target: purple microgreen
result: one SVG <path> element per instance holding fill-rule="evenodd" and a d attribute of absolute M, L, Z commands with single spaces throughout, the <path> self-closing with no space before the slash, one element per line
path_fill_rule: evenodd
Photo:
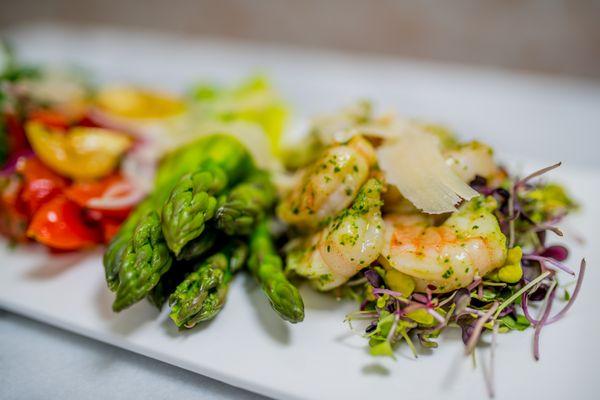
<path fill-rule="evenodd" d="M 438 307 L 442 307 L 454 300 L 456 296 L 459 291 L 454 291 L 451 295 L 446 298 L 439 303 Z"/>
<path fill-rule="evenodd" d="M 548 318 L 552 307 L 552 303 L 554 298 L 555 292 L 556 283 L 554 282 L 549 291 L 545 304 L 544 310 L 542 315 L 538 323 L 535 327 L 534 338 L 534 357 L 537 362 L 540 358 L 539 345 L 540 333 Z"/>
<path fill-rule="evenodd" d="M 351 287 L 361 285 L 368 282 L 367 278 L 365 277 L 361 277 L 347 282 L 346 285 Z"/>
<path fill-rule="evenodd" d="M 456 307 L 456 313 L 459 314 L 469 306 L 471 300 L 471 296 L 469 291 L 467 289 L 461 288 L 463 289 L 460 289 L 455 292 L 454 303 Z"/>
<path fill-rule="evenodd" d="M 393 339 L 394 339 L 400 317 L 398 314 L 395 314 L 394 317 L 394 321 L 390 329 L 390 332 L 388 333 L 387 340 L 388 342 L 392 343 Z"/>
<path fill-rule="evenodd" d="M 552 274 L 550 271 L 546 271 L 540 275 L 536 278 L 528 283 L 502 303 L 497 309 L 493 319 L 495 320 L 503 309 L 507 307 L 513 303 L 517 298 L 540 282 Z"/>
<path fill-rule="evenodd" d="M 428 304 L 429 302 L 429 298 L 426 296 L 422 294 L 418 293 L 414 293 L 412 296 L 413 300 L 423 304 Z"/>
<path fill-rule="evenodd" d="M 392 301 L 394 302 L 388 302 L 385 307 L 385 310 L 392 314 L 398 310 L 399 310 L 399 307 L 397 307 L 397 301 Z"/>
<path fill-rule="evenodd" d="M 368 280 L 369 284 L 375 288 L 380 288 L 383 284 L 383 280 L 379 274 L 373 269 L 369 268 L 370 269 L 365 270 L 364 275 L 367 280 Z"/>
<path fill-rule="evenodd" d="M 507 315 L 514 313 L 515 309 L 514 304 L 507 307 L 499 313 L 498 318 L 501 318 Z"/>
<path fill-rule="evenodd" d="M 482 285 L 484 286 L 493 287 L 498 287 L 502 288 L 507 286 L 507 284 L 503 282 L 486 281 L 482 281 Z"/>
<path fill-rule="evenodd" d="M 523 255 L 523 259 L 536 261 L 540 262 L 541 265 L 546 266 L 543 264 L 547 263 L 575 277 L 575 272 L 563 263 L 552 258 L 535 255 L 531 255 Z"/>
<path fill-rule="evenodd" d="M 515 243 L 515 217 L 514 219 L 515 213 L 516 191 L 516 184 L 510 187 L 510 195 L 508 204 L 509 208 L 509 248 L 513 248 Z"/>
<path fill-rule="evenodd" d="M 552 258 L 560 262 L 565 261 L 568 257 L 569 253 L 568 249 L 564 246 L 558 245 L 554 245 L 549 247 L 548 247 L 543 250 L 540 255 L 544 257 Z"/>
<path fill-rule="evenodd" d="M 349 321 L 357 319 L 365 319 L 376 318 L 380 315 L 377 312 L 373 311 L 355 311 L 351 313 L 346 315 L 346 320 Z"/>
<path fill-rule="evenodd" d="M 400 301 L 405 303 L 409 303 L 410 301 L 402 296 L 402 293 L 388 289 L 382 288 L 374 288 L 373 290 L 373 294 L 378 295 L 384 295 L 386 294 Z"/>
<path fill-rule="evenodd" d="M 368 299 L 365 299 L 361 302 L 360 307 L 360 311 L 365 311 L 368 304 L 369 304 L 369 300 Z"/>
<path fill-rule="evenodd" d="M 461 336 L 464 344 L 467 345 L 473 333 L 474 329 L 474 325 L 472 324 L 465 323 L 458 326 L 462 327 L 461 328 Z"/>
<path fill-rule="evenodd" d="M 431 315 L 441 324 L 445 324 L 446 322 L 445 318 L 436 311 L 434 309 L 428 308 L 427 307 L 427 312 Z"/>
<path fill-rule="evenodd" d="M 551 324 L 561 319 L 572 306 L 580 291 L 585 273 L 586 267 L 586 260 L 582 259 L 579 272 L 578 277 L 575 288 L 570 298 L 566 304 L 561 311 L 560 311 L 554 316 L 546 321 L 546 325 Z"/>
<path fill-rule="evenodd" d="M 492 328 L 492 341 L 490 350 L 489 371 L 487 366 L 486 368 L 486 363 L 482 361 L 482 369 L 483 373 L 484 381 L 489 398 L 494 398 L 495 394 L 494 385 L 494 362 L 495 356 L 496 338 L 498 331 L 498 324 L 494 324 Z"/>
<path fill-rule="evenodd" d="M 418 355 L 415 347 L 412 341 L 408 335 L 405 329 L 401 329 L 400 332 L 401 335 L 408 345 L 412 352 L 414 357 L 418 359 Z"/>
<path fill-rule="evenodd" d="M 471 314 L 482 317 L 486 313 L 480 310 L 469 307 L 465 307 L 464 312 L 464 313 Z"/>
<path fill-rule="evenodd" d="M 541 269 L 538 263 L 536 262 L 530 262 L 526 260 L 522 260 L 523 278 L 524 282 L 529 282 L 534 279 L 542 273 Z"/>
<path fill-rule="evenodd" d="M 468 355 L 472 352 L 476 345 L 486 322 L 490 319 L 494 313 L 498 308 L 498 302 L 494 300 L 494 302 L 488 311 L 481 317 L 477 321 L 474 326 L 473 331 L 466 346 L 465 350 L 465 354 Z"/>
<path fill-rule="evenodd" d="M 476 277 L 475 277 L 473 281 L 467 288 L 467 289 L 470 293 L 472 291 L 479 286 L 482 281 L 482 278 L 478 276 Z"/>
<path fill-rule="evenodd" d="M 528 304 L 528 299 L 529 295 L 527 293 L 523 293 L 521 303 L 521 307 L 525 316 L 529 322 L 533 325 L 536 325 L 539 321 L 530 314 Z"/>
<path fill-rule="evenodd" d="M 490 398 L 495 398 L 495 356 L 497 344 L 497 338 L 498 334 L 499 326 L 498 324 L 494 323 L 492 331 L 492 339 L 490 353 L 490 372 L 488 392 Z"/>
<path fill-rule="evenodd" d="M 413 302 L 402 310 L 402 314 L 403 316 L 411 313 L 420 309 L 426 309 L 428 308 L 427 305 L 421 303 Z"/>
<path fill-rule="evenodd" d="M 510 222 L 512 222 L 517 220 L 522 216 L 522 212 L 523 211 L 517 210 L 513 213 L 515 214 L 507 219 Z"/>
<path fill-rule="evenodd" d="M 528 293 L 528 300 L 536 302 L 542 301 L 546 296 L 549 287 L 547 284 L 541 283 L 540 283 Z"/>
<path fill-rule="evenodd" d="M 541 169 L 532 173 L 524 178 L 516 182 L 514 186 L 517 188 L 523 186 L 528 182 L 533 179 L 545 174 L 550 171 L 555 169 L 561 166 L 563 162 L 559 162 L 555 164 Z"/>
<path fill-rule="evenodd" d="M 557 236 L 562 237 L 564 236 L 563 232 L 557 227 L 547 224 L 539 224 L 535 226 L 534 231 L 534 232 L 549 231 L 550 231 L 556 234 Z"/>

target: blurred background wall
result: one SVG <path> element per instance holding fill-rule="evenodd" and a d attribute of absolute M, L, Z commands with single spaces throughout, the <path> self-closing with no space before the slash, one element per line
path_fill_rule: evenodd
<path fill-rule="evenodd" d="M 39 22 L 112 25 L 128 29 L 142 28 L 189 35 L 205 35 L 352 51 L 389 54 L 415 58 L 505 67 L 596 78 L 600 78 L 600 0 L 320 0 L 224 0 L 220 1 L 198 0 L 41 0 L 0 0 L 0 28 Z"/>

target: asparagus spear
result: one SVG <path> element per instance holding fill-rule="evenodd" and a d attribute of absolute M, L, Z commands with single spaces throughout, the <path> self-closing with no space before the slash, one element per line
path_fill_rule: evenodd
<path fill-rule="evenodd" d="M 304 306 L 302 298 L 298 290 L 286 277 L 283 271 L 283 266 L 282 259 L 277 253 L 268 229 L 266 221 L 262 221 L 257 227 L 250 237 L 250 256 L 248 262 L 248 268 L 261 285 L 263 291 L 269 300 L 272 307 L 283 319 L 293 323 L 301 322 L 304 318 Z"/>
<path fill-rule="evenodd" d="M 197 171 L 182 177 L 173 189 L 162 209 L 162 227 L 167 244 L 177 257 L 184 246 L 201 235 L 204 230 L 206 222 L 214 216 L 217 206 L 217 200 L 215 195 L 222 191 L 227 185 L 228 178 L 221 168 L 209 163 L 204 165 Z"/>
<path fill-rule="evenodd" d="M 166 201 L 172 189 L 181 177 L 197 170 L 209 161 L 220 167 L 227 175 L 229 184 L 235 184 L 241 180 L 254 169 L 252 158 L 245 146 L 232 136 L 223 134 L 216 134 L 203 137 L 181 147 L 164 157 L 157 171 L 155 182 L 155 187 L 160 189 L 155 192 L 157 204 L 161 205 Z"/>
<path fill-rule="evenodd" d="M 184 280 L 186 276 L 193 272 L 195 264 L 193 262 L 185 261 L 174 261 L 172 266 L 166 273 L 162 275 L 157 285 L 151 289 L 147 296 L 146 296 L 150 303 L 160 309 L 168 299 L 170 295 L 174 292 L 177 286 Z"/>
<path fill-rule="evenodd" d="M 119 285 L 119 272 L 124 251 L 132 236 L 138 223 L 151 209 L 151 202 L 148 198 L 139 204 L 135 210 L 122 225 L 118 232 L 108 245 L 103 257 L 103 262 L 105 273 L 105 278 L 108 286 L 111 291 L 116 291 Z"/>
<path fill-rule="evenodd" d="M 229 235 L 250 235 L 257 222 L 263 218 L 267 210 L 272 207 L 276 199 L 276 189 L 272 183 L 268 173 L 262 170 L 258 170 L 249 176 L 247 180 L 239 184 L 230 191 L 216 213 L 216 219 L 217 227 Z"/>
<path fill-rule="evenodd" d="M 224 305 L 229 286 L 234 274 L 243 267 L 247 257 L 248 251 L 247 245 L 242 242 L 236 241 L 229 244 L 221 251 L 213 255 L 200 264 L 196 271 L 189 274 L 170 297 L 169 302 L 171 309 L 170 317 L 178 327 L 191 328 L 200 322 L 212 319 L 221 310 Z"/>
<path fill-rule="evenodd" d="M 212 248 L 215 244 L 218 238 L 218 231 L 212 227 L 209 227 L 203 232 L 201 236 L 193 240 L 185 245 L 182 249 L 180 253 L 177 257 L 178 260 L 184 260 L 188 261 L 193 260 L 198 258 L 204 254 Z"/>
<path fill-rule="evenodd" d="M 119 271 L 119 285 L 116 291 L 116 298 L 113 304 L 113 310 L 119 312 L 144 298 L 153 287 L 158 283 L 160 278 L 170 267 L 173 260 L 163 236 L 159 216 L 155 211 L 151 211 L 140 222 L 135 229 L 131 238 L 123 251 Z"/>

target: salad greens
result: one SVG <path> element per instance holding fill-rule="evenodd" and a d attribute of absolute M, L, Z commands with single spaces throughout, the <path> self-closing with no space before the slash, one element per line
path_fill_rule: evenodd
<path fill-rule="evenodd" d="M 254 123 L 260 126 L 271 142 L 271 151 L 276 154 L 280 152 L 280 144 L 283 131 L 289 116 L 288 107 L 280 98 L 266 77 L 262 75 L 256 75 L 247 79 L 238 86 L 230 88 L 223 87 L 213 84 L 199 84 L 190 90 L 190 96 L 193 103 L 199 106 L 203 119 L 226 122 L 245 121 Z"/>

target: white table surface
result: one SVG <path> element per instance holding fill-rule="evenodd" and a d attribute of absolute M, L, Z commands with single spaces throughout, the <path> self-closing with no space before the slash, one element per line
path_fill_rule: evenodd
<path fill-rule="evenodd" d="M 258 400 L 264 397 L 164 363 L 31 320 L 0 309 L 0 399 L 6 400 L 19 399 L 35 400 L 40 399 L 113 399 L 165 399 L 169 398 L 215 400 L 235 399 L 242 400 Z"/>

